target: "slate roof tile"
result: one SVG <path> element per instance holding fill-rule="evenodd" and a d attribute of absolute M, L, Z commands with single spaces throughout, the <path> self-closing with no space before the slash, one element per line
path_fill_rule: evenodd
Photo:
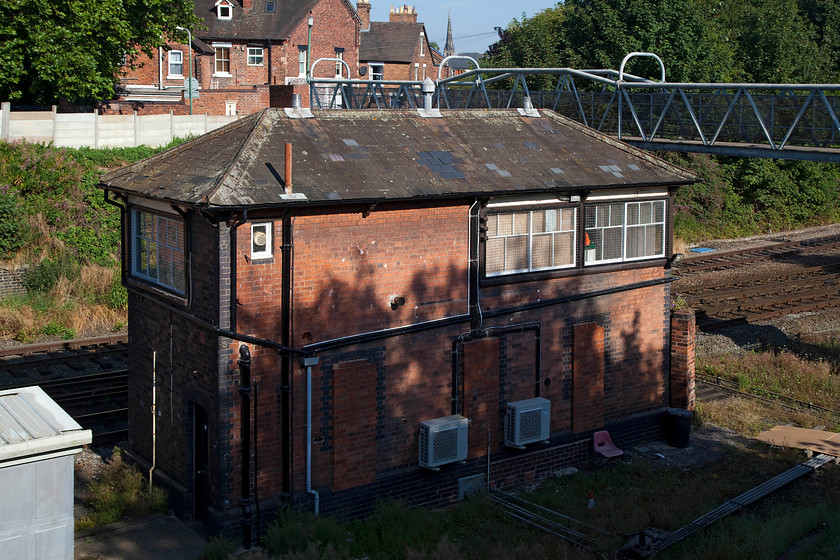
<path fill-rule="evenodd" d="M 604 188 L 688 184 L 696 179 L 693 174 L 633 147 L 597 133 L 577 123 L 546 110 L 541 118 L 526 117 L 513 110 L 471 111 L 443 111 L 443 118 L 421 118 L 417 111 L 313 111 L 314 119 L 291 119 L 282 110 L 266 109 L 161 154 L 104 175 L 100 185 L 116 191 L 212 209 L 253 205 L 300 204 L 285 197 L 285 141 L 293 143 L 292 190 L 306 197 L 304 202 L 360 201 L 484 195 L 491 196 L 518 192 L 575 191 Z M 639 168 L 628 176 L 613 170 Z M 501 137 L 507 142 L 503 150 L 496 147 Z M 344 139 L 353 139 L 359 146 L 349 146 Z"/>

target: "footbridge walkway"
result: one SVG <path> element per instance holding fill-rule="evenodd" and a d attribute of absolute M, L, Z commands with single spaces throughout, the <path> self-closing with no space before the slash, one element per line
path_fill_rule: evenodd
<path fill-rule="evenodd" d="M 425 108 L 429 109 L 470 108 L 492 108 L 551 109 L 593 128 L 645 149 L 710 153 L 728 155 L 840 162 L 840 84 L 675 83 L 666 81 L 664 64 L 654 53 L 632 53 L 625 57 L 619 70 L 583 70 L 567 68 L 480 68 L 478 62 L 469 57 L 453 56 L 442 60 L 437 81 L 426 81 L 429 97 L 424 99 L 422 81 L 359 80 L 315 77 L 319 65 L 335 69 L 336 59 L 316 60 L 310 69 L 310 106 L 314 108 Z M 661 71 L 659 80 L 636 76 L 625 71 L 627 64 L 635 57 L 652 57 L 659 63 Z M 556 78 L 554 91 L 531 91 L 527 79 L 537 75 L 550 75 Z M 452 62 L 461 59 L 472 68 L 447 78 Z"/>

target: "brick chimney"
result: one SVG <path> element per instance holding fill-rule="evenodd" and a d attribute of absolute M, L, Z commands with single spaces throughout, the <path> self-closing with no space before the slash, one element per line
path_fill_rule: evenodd
<path fill-rule="evenodd" d="M 361 21 L 361 31 L 368 31 L 370 28 L 370 18 L 371 6 L 369 0 L 358 0 L 356 6 L 357 12 L 360 17 Z"/>
<path fill-rule="evenodd" d="M 415 9 L 405 4 L 403 7 L 399 7 L 395 10 L 392 6 L 389 16 L 389 22 L 396 23 L 417 23 L 417 13 Z"/>
<path fill-rule="evenodd" d="M 252 9 L 253 5 L 253 0 L 241 0 L 243 11 L 248 11 Z"/>

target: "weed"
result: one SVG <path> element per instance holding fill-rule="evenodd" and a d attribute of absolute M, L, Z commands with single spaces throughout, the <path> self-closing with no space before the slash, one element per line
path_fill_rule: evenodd
<path fill-rule="evenodd" d="M 89 485 L 88 489 L 91 495 L 90 502 L 93 512 L 89 515 L 79 519 L 76 523 L 77 530 L 110 524 L 128 518 L 135 517 L 157 512 L 162 513 L 167 512 L 168 494 L 163 488 L 155 487 L 149 488 L 143 476 L 136 468 L 123 462 L 120 448 L 115 448 L 111 457 L 107 462 L 101 478 Z"/>
<path fill-rule="evenodd" d="M 237 548 L 236 544 L 230 539 L 218 536 L 210 537 L 209 543 L 204 548 L 199 556 L 200 560 L 226 560 L 230 557 L 232 557 Z"/>

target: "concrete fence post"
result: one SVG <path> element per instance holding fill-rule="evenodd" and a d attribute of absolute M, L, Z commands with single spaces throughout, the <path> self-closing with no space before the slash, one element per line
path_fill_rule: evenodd
<path fill-rule="evenodd" d="M 140 123 L 136 109 L 133 113 L 133 118 L 134 140 L 134 145 L 135 147 L 140 145 Z"/>
<path fill-rule="evenodd" d="M 10 102 L 3 102 L 0 105 L 0 140 L 7 141 L 10 135 Z"/>
<path fill-rule="evenodd" d="M 57 119 L 57 106 L 53 104 L 52 109 L 52 122 L 51 141 L 55 144 L 57 133 L 57 126 L 58 128 Z"/>
<path fill-rule="evenodd" d="M 94 109 L 93 114 L 93 148 L 100 148 L 99 143 L 99 113 L 98 109 Z"/>

